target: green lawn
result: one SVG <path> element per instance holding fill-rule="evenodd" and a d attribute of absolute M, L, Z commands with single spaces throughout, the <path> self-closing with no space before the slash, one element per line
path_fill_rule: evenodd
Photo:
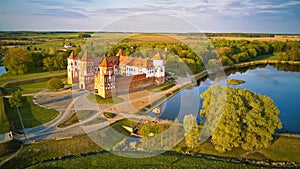
<path fill-rule="evenodd" d="M 101 150 L 103 149 L 96 144 L 86 135 L 78 137 L 75 137 L 71 139 L 61 140 L 55 140 L 40 142 L 36 144 L 32 144 L 25 146 L 24 147 L 16 157 L 8 162 L 3 166 L 1 167 L 6 168 L 24 168 L 31 165 L 47 160 L 56 158 L 57 159 L 58 159 L 64 156 L 77 155 L 83 154 L 86 153 L 103 151 Z M 5 155 L 7 154 L 2 154 Z"/>
<path fill-rule="evenodd" d="M 3 97 L 0 97 L 0 134 L 3 133 L 8 133 L 10 130 L 10 126 L 5 113 L 4 105 L 3 101 Z"/>
<path fill-rule="evenodd" d="M 33 78 L 46 77 L 52 76 L 55 75 L 61 75 L 66 74 L 66 70 L 65 72 L 64 70 L 59 72 L 57 71 L 47 72 L 33 73 L 21 75 L 11 75 L 10 73 L 6 73 L 0 76 L 0 82 L 4 82 L 16 80 L 21 80 Z"/>
<path fill-rule="evenodd" d="M 103 114 L 106 118 L 110 119 L 116 117 L 116 114 L 114 113 L 108 112 L 104 112 Z"/>
<path fill-rule="evenodd" d="M 217 161 L 209 159 L 204 158 L 172 153 L 166 153 L 159 155 L 147 158 L 130 158 L 119 156 L 109 153 L 104 153 L 85 157 L 76 157 L 64 160 L 48 162 L 36 165 L 30 168 L 110 168 L 108 169 L 115 168 L 175 168 L 181 168 L 179 169 L 186 168 L 215 168 L 232 169 L 239 168 L 237 169 L 244 168 L 268 168 L 266 167 L 260 167 L 252 165 L 247 164 L 237 164 L 230 162 Z"/>
<path fill-rule="evenodd" d="M 73 114 L 72 116 L 62 123 L 57 126 L 57 127 L 62 128 L 66 127 L 79 122 L 79 121 L 76 114 Z"/>
<path fill-rule="evenodd" d="M 79 111 L 73 114 L 72 116 L 62 123 L 57 126 L 61 128 L 66 127 L 79 122 L 79 118 L 81 120 L 88 118 L 91 115 L 95 113 L 95 111 L 89 110 L 81 110 L 83 111 Z"/>
<path fill-rule="evenodd" d="M 9 94 L 17 90 L 21 90 L 22 92 L 22 94 L 27 94 L 36 93 L 42 91 L 42 90 L 47 88 L 47 85 L 48 81 L 44 81 L 42 82 L 36 82 L 28 84 L 14 85 L 9 85 L 4 88 L 6 94 Z M 63 82 L 66 81 L 66 78 L 60 78 Z"/>
<path fill-rule="evenodd" d="M 54 140 L 41 142 L 25 146 L 19 154 L 15 158 L 4 165 L 3 168 L 25 168 L 32 165 L 33 168 L 50 168 L 55 167 L 68 168 L 72 167 L 85 168 L 101 167 L 102 168 L 125 168 L 123 167 L 132 168 L 190 168 L 209 168 L 213 167 L 220 168 L 253 168 L 253 165 L 239 164 L 228 162 L 217 161 L 199 157 L 186 156 L 174 153 L 163 154 L 149 158 L 135 159 L 120 157 L 109 153 L 105 153 L 83 157 L 79 156 L 82 154 L 87 154 L 91 152 L 99 152 L 104 150 L 97 145 L 86 135 L 63 140 Z M 298 149 L 300 145 L 300 139 L 284 137 L 280 137 L 270 146 L 266 149 L 260 150 L 261 151 L 244 157 L 258 160 L 265 159 L 263 160 L 270 159 L 276 161 L 294 161 L 299 162 L 300 158 L 299 157 Z M 207 142 L 194 149 L 193 152 L 217 156 L 230 157 L 235 157 L 240 158 L 246 151 L 239 149 L 235 149 L 231 152 L 223 153 L 219 153 L 215 151 L 213 145 Z M 137 123 L 127 119 L 123 119 L 113 124 L 112 127 L 116 130 L 123 134 L 128 135 L 128 133 L 121 125 L 133 126 Z M 184 140 L 172 150 L 180 152 L 185 146 Z M 6 148 L 0 146 L 0 151 L 4 157 L 9 152 L 5 152 Z M 72 158 L 64 160 L 58 160 L 65 156 L 72 156 Z M 51 159 L 56 161 L 44 162 Z"/>
<path fill-rule="evenodd" d="M 0 163 L 3 160 L 7 159 L 10 155 L 14 153 L 20 148 L 21 144 L 20 142 L 13 140 L 5 143 L 0 144 Z"/>
<path fill-rule="evenodd" d="M 38 106 L 33 103 L 32 101 L 33 97 L 26 97 L 24 105 L 20 110 L 23 121 L 25 128 L 29 128 L 37 126 L 45 123 L 50 121 L 56 117 L 59 113 L 55 110 L 46 109 Z M 4 99 L 5 111 L 7 115 L 9 122 L 13 123 L 13 125 L 15 130 L 20 129 L 22 129 L 20 123 L 19 117 L 15 108 L 10 107 L 9 103 L 9 99 L 5 98 Z"/>
<path fill-rule="evenodd" d="M 279 137 L 278 139 L 275 139 L 274 143 L 273 143 L 266 148 L 260 150 L 256 150 L 255 149 L 256 153 L 245 156 L 245 158 L 248 158 L 258 160 L 262 160 L 283 161 L 293 161 L 299 163 L 300 163 L 300 156 L 299 152 L 300 142 L 300 138 Z M 235 148 L 230 152 L 220 153 L 214 149 L 214 146 L 208 141 L 205 142 L 198 147 L 193 149 L 194 150 L 188 149 L 188 150 L 192 152 L 210 155 L 239 158 L 249 151 L 247 151 L 240 148 Z M 185 147 L 185 140 L 183 140 L 179 145 L 174 148 L 174 151 L 181 152 L 183 147 Z"/>
<path fill-rule="evenodd" d="M 87 99 L 91 102 L 99 104 L 116 104 L 120 103 L 124 101 L 123 99 L 119 97 L 107 98 L 102 98 L 101 96 L 93 94 L 89 94 L 88 96 L 87 94 Z"/>
<path fill-rule="evenodd" d="M 121 120 L 120 120 L 116 122 L 111 125 L 112 128 L 125 136 L 129 136 L 131 133 L 122 126 L 133 127 L 137 124 L 137 121 L 128 119 L 123 119 Z"/>

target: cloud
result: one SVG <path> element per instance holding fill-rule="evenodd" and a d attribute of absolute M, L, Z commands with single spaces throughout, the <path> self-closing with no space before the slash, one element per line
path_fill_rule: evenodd
<path fill-rule="evenodd" d="M 34 15 L 44 16 L 48 16 L 60 18 L 87 18 L 87 16 L 81 13 L 74 11 L 63 9 L 43 9 L 42 11 L 38 13 L 34 13 Z"/>
<path fill-rule="evenodd" d="M 87 3 L 91 3 L 95 1 L 91 0 L 77 0 L 77 1 Z"/>

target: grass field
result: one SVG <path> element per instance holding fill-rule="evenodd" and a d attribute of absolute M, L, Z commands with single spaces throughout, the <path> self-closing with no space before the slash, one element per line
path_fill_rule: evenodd
<path fill-rule="evenodd" d="M 86 157 L 76 157 L 69 159 L 49 162 L 43 163 L 30 168 L 69 168 L 72 166 L 71 168 L 128 168 L 189 168 L 221 168 L 226 169 L 226 168 L 230 169 L 241 168 L 265 168 L 252 165 L 241 164 L 237 164 L 229 162 L 217 161 L 209 159 L 202 158 L 179 154 L 167 153 L 155 156 L 148 158 L 130 158 L 118 156 L 110 153 L 103 153 L 95 155 Z"/>
<path fill-rule="evenodd" d="M 24 103 L 24 105 L 20 110 L 20 111 L 23 121 L 25 128 L 29 128 L 46 123 L 55 118 L 59 113 L 55 110 L 46 109 L 38 106 L 34 104 L 32 100 L 34 98 L 29 96 L 30 97 L 26 97 L 26 99 Z M 5 111 L 8 118 L 9 122 L 12 122 L 14 124 L 14 128 L 15 130 L 22 129 L 17 111 L 15 108 L 10 107 L 9 100 L 10 99 L 4 98 L 4 101 Z"/>
<path fill-rule="evenodd" d="M 67 73 L 64 71 L 59 71 L 61 72 L 55 71 L 51 71 L 53 72 L 47 72 L 33 73 L 21 75 L 12 75 L 8 73 L 6 73 L 0 76 L 0 82 L 4 83 L 5 82 L 19 80 L 29 79 L 32 78 L 47 77 L 55 75 L 60 75 L 60 74 L 62 75 Z"/>
<path fill-rule="evenodd" d="M 102 148 L 101 148 L 96 144 L 86 135 L 78 137 L 76 137 L 71 139 L 61 140 L 54 140 L 41 142 L 36 144 L 32 144 L 25 146 L 17 156 L 12 160 L 11 160 L 2 167 L 7 168 L 23 168 L 46 160 L 53 159 L 60 159 L 61 157 L 73 155 L 78 156 L 78 155 L 93 152 L 97 152 L 102 151 Z"/>
<path fill-rule="evenodd" d="M 57 126 L 60 128 L 66 127 L 79 122 L 79 120 L 83 120 L 87 118 L 91 115 L 95 113 L 97 113 L 97 112 L 89 110 L 83 110 L 79 111 L 73 114 L 72 116 L 62 123 Z"/>
<path fill-rule="evenodd" d="M 171 153 L 155 156 L 150 158 L 134 159 L 121 157 L 108 153 L 101 153 L 96 155 L 82 156 L 80 154 L 96 154 L 93 152 L 100 152 L 104 150 L 97 145 L 86 135 L 78 137 L 75 137 L 71 139 L 46 141 L 28 145 L 24 147 L 22 151 L 12 160 L 3 166 L 5 168 L 25 168 L 29 166 L 38 164 L 32 168 L 50 168 L 54 167 L 71 168 L 67 166 L 82 168 L 91 168 L 95 167 L 108 168 L 122 168 L 126 167 L 131 168 L 153 168 L 157 167 L 166 168 L 198 168 L 202 166 L 205 168 L 217 167 L 224 168 L 253 168 L 253 165 L 237 164 L 230 162 L 215 161 L 204 158 L 190 156 Z M 261 150 L 243 157 L 246 158 L 261 160 L 288 161 L 300 162 L 298 150 L 299 145 L 300 147 L 300 139 L 296 138 L 283 137 L 279 137 L 274 143 L 267 148 Z M 220 153 L 216 151 L 210 142 L 205 142 L 204 144 L 192 150 L 192 152 L 216 156 L 239 158 L 244 155 L 247 151 L 240 149 L 234 149 L 232 152 Z M 129 126 L 133 126 L 137 123 L 127 119 L 123 119 L 113 124 L 112 127 L 120 133 L 128 136 L 129 132 L 122 127 L 122 125 Z M 184 149 L 185 144 L 184 140 L 172 150 L 180 152 Z M 0 153 L 5 156 L 5 148 L 1 148 L 0 144 Z M 70 158 L 59 160 L 63 157 L 68 157 Z"/>
<path fill-rule="evenodd" d="M 137 121 L 128 119 L 123 119 L 119 121 L 118 121 L 110 126 L 112 127 L 112 128 L 125 136 L 129 136 L 131 133 L 124 128 L 123 126 L 132 127 L 134 127 L 137 123 Z"/>
<path fill-rule="evenodd" d="M 5 112 L 3 100 L 3 97 L 0 97 L 0 134 L 3 133 L 8 133 L 10 130 L 10 126 L 7 118 Z"/>
<path fill-rule="evenodd" d="M 99 104 L 116 104 L 120 103 L 124 101 L 123 99 L 119 97 L 107 98 L 102 98 L 101 96 L 93 94 L 89 94 L 88 96 L 87 94 L 87 99 L 91 102 Z"/>

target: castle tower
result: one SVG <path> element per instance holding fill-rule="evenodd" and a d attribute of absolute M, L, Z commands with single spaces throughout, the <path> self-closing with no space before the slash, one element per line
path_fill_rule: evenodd
<path fill-rule="evenodd" d="M 90 90 L 94 90 L 94 65 L 93 58 L 89 55 L 87 51 L 86 51 L 82 57 L 80 61 L 79 70 L 79 88 L 82 89 Z"/>
<path fill-rule="evenodd" d="M 99 65 L 98 69 L 98 73 L 95 76 L 95 85 L 94 83 L 95 89 L 95 93 L 99 95 L 104 98 L 113 97 L 111 96 L 115 95 L 115 83 L 116 79 L 115 74 L 117 68 L 119 64 L 119 57 L 117 56 L 111 56 L 109 57 L 105 56 Z"/>
<path fill-rule="evenodd" d="M 161 84 L 165 82 L 165 70 L 164 61 L 161 57 L 159 53 L 158 53 L 154 56 L 153 61 L 153 65 L 155 70 L 155 74 L 154 76 L 156 80 L 157 85 L 158 84 Z"/>
<path fill-rule="evenodd" d="M 79 63 L 78 57 L 74 54 L 73 50 L 70 55 L 67 60 L 68 60 L 67 73 L 67 80 L 68 84 L 78 83 L 79 74 L 78 71 L 78 61 Z"/>

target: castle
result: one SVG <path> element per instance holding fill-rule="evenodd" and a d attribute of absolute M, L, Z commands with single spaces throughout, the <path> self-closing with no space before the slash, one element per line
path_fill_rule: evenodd
<path fill-rule="evenodd" d="M 83 55 L 81 59 L 72 52 L 68 58 L 67 75 L 67 79 L 69 84 L 75 85 L 82 89 L 92 91 L 97 94 L 104 98 L 108 98 L 116 95 L 140 90 L 151 86 L 163 84 L 165 81 L 165 70 L 164 61 L 158 53 L 151 59 L 153 60 L 137 57 L 125 56 L 122 50 L 120 50 L 116 56 L 91 57 L 87 51 Z"/>

